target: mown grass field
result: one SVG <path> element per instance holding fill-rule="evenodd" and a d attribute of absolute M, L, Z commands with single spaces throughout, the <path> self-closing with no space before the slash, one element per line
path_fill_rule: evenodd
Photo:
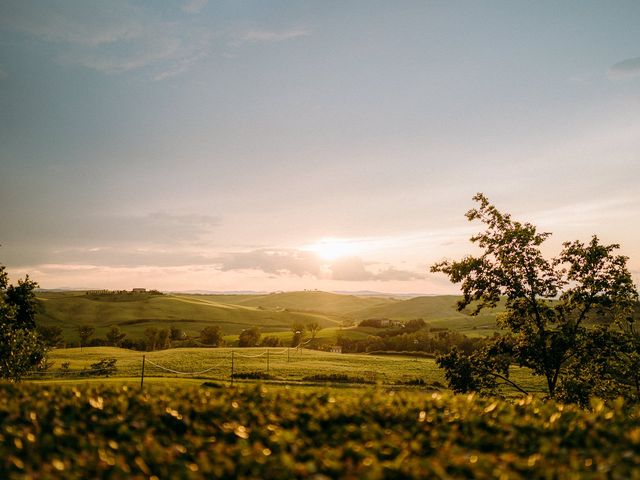
<path fill-rule="evenodd" d="M 0 478 L 138 479 L 159 478 L 324 478 L 377 479 L 390 478 L 489 479 L 640 479 L 640 409 L 616 402 L 608 407 L 597 400 L 590 411 L 527 397 L 512 401 L 414 391 L 390 391 L 379 387 L 358 392 L 322 388 L 290 389 L 265 385 L 235 388 L 175 387 L 155 385 L 152 391 L 115 385 L 81 386 L 0 384 Z"/>
<path fill-rule="evenodd" d="M 59 373 L 61 365 L 68 362 L 71 371 L 80 371 L 104 358 L 117 358 L 117 370 L 115 376 L 120 378 L 141 377 L 142 358 L 145 354 L 145 377 L 167 377 L 167 383 L 172 383 L 174 378 L 189 378 L 193 376 L 173 373 L 159 367 L 181 372 L 207 372 L 196 375 L 197 378 L 229 381 L 231 374 L 232 352 L 234 373 L 262 372 L 270 374 L 274 382 L 304 382 L 306 377 L 321 375 L 342 374 L 370 382 L 388 385 L 400 385 L 410 383 L 418 379 L 424 381 L 426 388 L 443 389 L 446 382 L 442 372 L 431 358 L 413 357 L 396 355 L 339 354 L 303 349 L 267 348 L 181 348 L 146 353 L 111 347 L 88 347 L 81 349 L 53 349 L 48 357 L 54 363 L 47 374 L 35 375 L 31 379 L 49 380 L 67 378 L 71 381 L 82 382 L 94 375 L 83 376 Z M 544 383 L 540 377 L 534 377 L 525 369 L 513 367 L 511 373 L 512 379 L 532 394 L 541 394 L 544 390 Z M 505 387 L 504 395 L 518 395 L 514 389 Z"/>
<path fill-rule="evenodd" d="M 183 330 L 191 337 L 196 337 L 205 326 L 219 325 L 230 344 L 237 339 L 237 335 L 244 329 L 257 325 L 265 335 L 277 333 L 285 338 L 290 338 L 291 326 L 296 322 L 304 324 L 316 322 L 325 330 L 320 332 L 320 338 L 334 338 L 338 332 L 351 338 L 361 338 L 376 332 L 365 328 L 353 327 L 343 330 L 343 325 L 371 318 L 385 318 L 399 320 L 422 318 L 433 327 L 447 328 L 475 336 L 491 335 L 495 330 L 495 313 L 474 317 L 456 311 L 455 304 L 458 298 L 454 296 L 418 297 L 406 300 L 390 298 L 366 297 L 309 291 L 280 293 L 263 295 L 198 295 L 176 294 L 154 295 L 88 295 L 83 292 L 38 292 L 39 310 L 37 322 L 44 325 L 56 325 L 62 328 L 66 341 L 78 341 L 76 327 L 85 324 L 96 327 L 95 337 L 103 337 L 112 326 L 118 326 L 131 338 L 140 338 L 147 327 L 164 328 L 174 326 Z"/>

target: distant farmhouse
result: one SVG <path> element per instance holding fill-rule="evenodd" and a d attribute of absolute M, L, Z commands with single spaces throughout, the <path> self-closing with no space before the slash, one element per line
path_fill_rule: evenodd
<path fill-rule="evenodd" d="M 152 289 L 153 290 L 148 290 L 145 288 L 139 288 L 134 288 L 130 291 L 126 290 L 109 290 L 105 289 L 99 290 L 89 290 L 85 292 L 85 295 L 98 296 L 130 295 L 144 294 L 157 295 L 163 295 L 160 291 Z"/>

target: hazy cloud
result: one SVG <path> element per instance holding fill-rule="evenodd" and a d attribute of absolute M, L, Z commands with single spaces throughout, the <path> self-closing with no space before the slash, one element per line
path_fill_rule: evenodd
<path fill-rule="evenodd" d="M 374 279 L 374 274 L 366 270 L 364 261 L 358 257 L 350 257 L 337 260 L 331 264 L 332 280 L 353 281 L 365 281 Z"/>
<path fill-rule="evenodd" d="M 248 252 L 225 253 L 216 259 L 221 265 L 220 269 L 224 271 L 249 269 L 262 271 L 266 273 L 280 275 L 290 275 L 303 276 L 307 275 L 320 276 L 321 270 L 321 264 L 319 258 L 314 253 L 295 249 L 261 249 Z"/>
<path fill-rule="evenodd" d="M 373 272 L 367 269 L 367 264 L 360 257 L 350 257 L 337 260 L 331 264 L 330 269 L 332 273 L 332 280 L 349 281 L 367 281 L 371 280 L 378 281 L 405 281 L 421 279 L 425 278 L 425 275 L 414 272 L 389 267 L 377 272 Z"/>
<path fill-rule="evenodd" d="M 8 75 L 4 70 L 1 64 L 0 66 L 0 81 L 4 80 L 8 78 Z"/>
<path fill-rule="evenodd" d="M 269 43 L 280 42 L 310 35 L 309 30 L 302 28 L 292 28 L 294 29 L 280 30 L 251 30 L 244 33 L 240 36 L 241 43 Z"/>
<path fill-rule="evenodd" d="M 610 77 L 614 78 L 618 78 L 633 77 L 640 75 L 640 57 L 626 59 L 619 62 L 610 67 L 609 72 Z"/>
<path fill-rule="evenodd" d="M 208 4 L 208 0 L 191 0 L 186 3 L 182 8 L 185 12 L 194 14 L 199 12 Z"/>
<path fill-rule="evenodd" d="M 211 34 L 207 30 L 165 21 L 150 11 L 123 1 L 100 2 L 87 0 L 66 2 L 51 1 L 42 3 L 20 0 L 10 0 L 0 5 L 0 28 L 34 37 L 40 41 L 49 43 L 55 48 L 58 61 L 75 64 L 106 73 L 120 73 L 145 67 L 153 67 L 176 73 L 183 71 L 209 48 Z M 192 7 L 197 7 L 196 1 Z"/>
<path fill-rule="evenodd" d="M 397 269 L 392 267 L 386 269 L 379 272 L 375 275 L 375 279 L 381 281 L 404 281 L 417 280 L 426 278 L 426 275 L 415 272 L 404 270 Z"/>

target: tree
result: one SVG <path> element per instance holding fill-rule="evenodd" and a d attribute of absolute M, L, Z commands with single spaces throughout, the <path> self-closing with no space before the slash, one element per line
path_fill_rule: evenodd
<path fill-rule="evenodd" d="M 38 325 L 36 329 L 38 334 L 46 346 L 53 348 L 62 346 L 65 342 L 62 336 L 63 331 L 61 327 L 55 326 Z"/>
<path fill-rule="evenodd" d="M 317 321 L 312 321 L 306 324 L 306 328 L 309 332 L 311 335 L 311 340 L 313 344 L 318 333 L 321 329 L 322 328 Z"/>
<path fill-rule="evenodd" d="M 170 339 L 173 340 L 177 341 L 186 339 L 187 336 L 185 332 L 181 329 L 177 327 L 171 325 L 170 330 Z"/>
<path fill-rule="evenodd" d="M 119 347 L 126 336 L 126 333 L 122 332 L 118 326 L 114 326 L 106 333 L 106 339 L 108 343 L 113 346 Z"/>
<path fill-rule="evenodd" d="M 596 389 L 605 388 L 606 380 L 614 375 L 602 366 L 605 358 L 612 359 L 612 329 L 621 319 L 628 318 L 638 301 L 638 294 L 626 265 L 627 257 L 615 254 L 619 244 L 603 245 L 595 235 L 590 242 L 565 242 L 558 257 L 548 260 L 542 255 L 541 246 L 550 234 L 537 232 L 535 225 L 512 220 L 511 216 L 500 212 L 480 193 L 473 198 L 479 205 L 465 214 L 469 221 L 478 220 L 485 224 L 486 230 L 470 238 L 482 251 L 479 257 L 467 256 L 459 261 L 443 261 L 432 266 L 431 271 L 445 273 L 453 283 L 461 283 L 463 298 L 458 303 L 458 309 L 472 308 L 471 314 L 476 315 L 485 308 L 494 308 L 500 303 L 504 304 L 505 312 L 499 315 L 499 325 L 508 333 L 495 339 L 474 357 L 456 363 L 469 369 L 468 390 L 477 389 L 480 377 L 506 380 L 513 384 L 504 365 L 512 362 L 531 369 L 534 374 L 544 376 L 549 397 L 554 397 L 576 386 L 577 377 L 589 378 L 589 382 L 581 381 L 582 397 L 589 397 Z M 458 366 L 443 356 L 438 363 L 452 375 Z M 496 365 L 495 358 L 502 358 Z"/>
<path fill-rule="evenodd" d="M 95 334 L 95 328 L 89 325 L 81 325 L 76 328 L 80 338 L 80 346 L 81 348 L 87 344 L 89 339 Z"/>
<path fill-rule="evenodd" d="M 279 337 L 270 335 L 262 338 L 260 345 L 266 347 L 278 347 L 282 345 L 281 339 Z"/>
<path fill-rule="evenodd" d="M 261 334 L 260 329 L 256 326 L 244 330 L 240 333 L 239 340 L 239 347 L 253 347 L 257 346 L 260 340 Z"/>
<path fill-rule="evenodd" d="M 295 347 L 299 346 L 302 340 L 304 333 L 305 328 L 305 324 L 299 321 L 295 321 L 291 327 L 293 334 L 291 343 L 291 347 Z"/>
<path fill-rule="evenodd" d="M 19 381 L 24 374 L 42 362 L 46 353 L 46 346 L 35 330 L 35 316 L 37 305 L 34 291 L 38 285 L 27 277 L 23 280 L 19 280 L 17 286 L 9 284 L 9 278 L 4 266 L 0 264 L 0 377 L 14 381 Z"/>
<path fill-rule="evenodd" d="M 144 330 L 144 335 L 146 338 L 146 345 L 148 351 L 152 351 L 156 350 L 157 346 L 158 329 L 154 327 L 149 327 Z"/>
<path fill-rule="evenodd" d="M 216 325 L 217 326 L 208 326 L 201 330 L 200 335 L 200 341 L 206 345 L 219 346 L 221 345 L 223 340 L 221 331 L 220 327 Z"/>
<path fill-rule="evenodd" d="M 7 285 L 5 294 L 7 303 L 15 308 L 15 313 L 13 317 L 13 321 L 18 328 L 22 328 L 32 330 L 36 328 L 35 321 L 35 317 L 38 305 L 35 294 L 35 290 L 39 285 L 35 282 L 30 280 L 28 274 L 24 280 L 18 280 L 18 285 Z"/>
<path fill-rule="evenodd" d="M 171 344 L 170 332 L 169 328 L 163 328 L 158 331 L 157 338 L 156 349 L 160 350 L 170 348 Z"/>

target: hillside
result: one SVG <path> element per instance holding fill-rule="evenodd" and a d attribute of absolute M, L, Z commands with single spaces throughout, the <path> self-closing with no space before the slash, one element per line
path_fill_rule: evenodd
<path fill-rule="evenodd" d="M 427 296 L 417 297 L 380 306 L 363 309 L 355 313 L 355 318 L 359 320 L 374 318 L 385 318 L 399 320 L 407 320 L 421 318 L 434 327 L 444 327 L 462 331 L 479 328 L 490 329 L 495 328 L 496 313 L 500 311 L 500 307 L 493 312 L 484 313 L 475 317 L 463 312 L 459 312 L 456 308 L 456 302 L 462 297 L 449 295 L 444 296 Z"/>
<path fill-rule="evenodd" d="M 292 323 L 317 321 L 324 329 L 341 326 L 346 319 L 356 321 L 372 318 L 385 318 L 403 320 L 421 318 L 434 327 L 444 327 L 475 334 L 490 334 L 495 327 L 495 314 L 485 314 L 474 318 L 455 309 L 456 296 L 425 296 L 404 300 L 376 297 L 362 297 L 315 291 L 303 291 L 256 295 L 213 295 L 179 294 L 153 295 L 146 294 L 100 295 L 88 295 L 83 292 L 38 292 L 40 311 L 37 317 L 38 324 L 57 325 L 64 329 L 64 335 L 68 340 L 77 338 L 76 327 L 82 324 L 89 324 L 96 327 L 96 337 L 103 336 L 110 327 L 118 326 L 131 337 L 141 336 L 146 328 L 175 326 L 195 337 L 203 327 L 210 325 L 219 325 L 225 335 L 237 335 L 245 328 L 256 325 L 265 333 L 276 332 L 289 332 Z M 365 335 L 371 332 L 361 332 Z"/>
<path fill-rule="evenodd" d="M 89 324 L 96 327 L 96 336 L 102 336 L 111 326 L 118 326 L 131 336 L 140 336 L 147 327 L 159 327 L 178 326 L 190 335 L 195 335 L 207 325 L 219 325 L 225 334 L 237 334 L 245 328 L 256 325 L 261 327 L 264 332 L 289 330 L 291 325 L 297 321 L 305 323 L 316 321 L 324 328 L 341 324 L 341 319 L 331 315 L 311 313 L 265 310 L 254 307 L 221 303 L 200 295 L 165 295 L 157 296 L 143 295 L 119 301 L 108 296 L 94 296 L 86 295 L 82 292 L 57 292 L 55 293 L 38 293 L 40 311 L 37 317 L 37 323 L 48 325 L 57 325 L 63 328 L 65 337 L 76 339 L 75 327 L 82 324 Z"/>
<path fill-rule="evenodd" d="M 389 298 L 369 297 L 363 297 L 317 291 L 300 291 L 296 292 L 287 292 L 262 295 L 248 295 L 230 296 L 224 296 L 225 300 L 233 304 L 270 309 L 286 309 L 298 311 L 319 312 L 328 314 L 352 316 L 356 313 L 364 309 L 385 307 L 400 302 Z"/>

